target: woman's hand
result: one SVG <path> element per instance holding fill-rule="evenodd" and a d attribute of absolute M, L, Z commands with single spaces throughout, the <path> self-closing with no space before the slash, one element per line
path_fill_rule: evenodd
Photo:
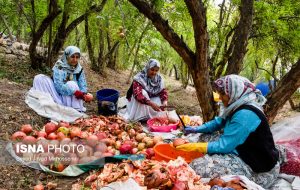
<path fill-rule="evenodd" d="M 156 111 L 161 111 L 160 107 L 156 104 L 152 102 L 149 102 L 149 106 L 150 106 Z"/>
<path fill-rule="evenodd" d="M 176 149 L 180 150 L 189 151 L 195 151 L 200 152 L 206 154 L 204 153 L 208 153 L 207 152 L 208 143 L 206 142 L 201 142 L 197 143 L 189 143 L 177 146 Z"/>
<path fill-rule="evenodd" d="M 84 100 L 85 102 L 89 102 L 93 100 L 93 95 L 89 93 L 88 93 L 84 95 Z"/>
<path fill-rule="evenodd" d="M 163 100 L 162 106 L 167 106 L 168 104 L 169 103 L 165 100 L 164 102 Z"/>

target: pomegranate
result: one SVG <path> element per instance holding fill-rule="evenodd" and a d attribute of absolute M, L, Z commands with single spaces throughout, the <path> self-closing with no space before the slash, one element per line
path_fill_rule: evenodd
<path fill-rule="evenodd" d="M 62 121 L 58 123 L 58 126 L 61 127 L 69 128 L 70 126 L 71 125 L 67 122 Z"/>
<path fill-rule="evenodd" d="M 47 138 L 47 133 L 43 131 L 40 131 L 37 133 L 38 137 L 42 137 Z"/>
<path fill-rule="evenodd" d="M 35 137 L 29 136 L 28 136 L 24 137 L 25 138 L 21 141 L 25 144 L 35 144 L 37 140 Z"/>
<path fill-rule="evenodd" d="M 99 132 L 97 133 L 96 134 L 96 135 L 99 141 L 100 140 L 107 138 L 107 136 L 105 132 Z"/>
<path fill-rule="evenodd" d="M 48 123 L 44 126 L 45 130 L 46 133 L 49 134 L 56 131 L 58 127 L 57 125 L 51 122 Z"/>
<path fill-rule="evenodd" d="M 163 140 L 162 136 L 154 136 L 153 139 L 153 141 L 155 145 L 159 142 L 163 142 Z"/>
<path fill-rule="evenodd" d="M 21 130 L 23 132 L 28 135 L 29 134 L 33 131 L 32 126 L 29 124 L 24 124 L 26 125 L 22 125 Z"/>
<path fill-rule="evenodd" d="M 119 149 L 121 154 L 130 154 L 132 150 L 132 148 L 133 148 L 131 144 L 122 144 L 120 148 Z"/>
<path fill-rule="evenodd" d="M 92 147 L 95 147 L 98 143 L 98 137 L 95 135 L 91 135 L 87 137 L 87 144 Z"/>
<path fill-rule="evenodd" d="M 57 132 L 61 132 L 66 136 L 68 136 L 70 132 L 70 129 L 66 127 L 59 127 L 57 130 Z"/>
<path fill-rule="evenodd" d="M 72 127 L 70 133 L 70 137 L 72 138 L 76 137 L 80 137 L 81 133 L 81 129 L 77 127 Z"/>
<path fill-rule="evenodd" d="M 141 151 L 144 149 L 145 149 L 145 143 L 139 143 L 138 146 L 138 150 Z"/>
<path fill-rule="evenodd" d="M 44 190 L 44 186 L 41 184 L 37 184 L 39 185 L 34 186 L 34 190 Z"/>
<path fill-rule="evenodd" d="M 184 139 L 180 138 L 176 138 L 178 139 L 174 139 L 173 144 L 174 147 L 176 147 L 180 145 L 182 145 L 188 143 L 188 141 Z"/>
<path fill-rule="evenodd" d="M 88 93 L 84 96 L 84 100 L 87 102 L 89 102 L 93 100 L 93 95 L 89 93 Z"/>
<path fill-rule="evenodd" d="M 154 148 L 148 148 L 146 149 L 147 159 L 151 159 L 155 154 L 155 153 L 153 149 Z"/>
<path fill-rule="evenodd" d="M 57 135 L 57 139 L 60 140 L 64 140 L 62 139 L 66 138 L 65 134 L 62 132 L 58 132 Z M 52 133 L 51 132 L 51 134 L 52 134 Z"/>
<path fill-rule="evenodd" d="M 142 141 L 147 135 L 144 133 L 141 133 L 137 134 L 135 138 L 136 138 L 136 141 L 141 142 L 142 142 Z"/>
<path fill-rule="evenodd" d="M 13 141 L 21 140 L 25 138 L 23 137 L 26 137 L 26 134 L 24 132 L 18 131 L 14 133 L 11 138 Z"/>
<path fill-rule="evenodd" d="M 94 147 L 94 150 L 97 152 L 106 152 L 107 148 L 106 144 L 102 143 L 100 143 L 98 144 Z"/>
<path fill-rule="evenodd" d="M 53 132 L 49 134 L 47 138 L 47 139 L 51 140 L 55 140 L 59 137 L 54 133 Z"/>

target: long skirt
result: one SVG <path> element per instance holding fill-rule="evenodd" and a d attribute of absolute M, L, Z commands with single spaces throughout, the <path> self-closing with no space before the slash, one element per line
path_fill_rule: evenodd
<path fill-rule="evenodd" d="M 45 75 L 41 74 L 34 76 L 33 85 L 32 89 L 37 90 L 46 93 L 50 94 L 55 102 L 58 104 L 73 108 L 77 110 L 77 111 L 84 112 L 86 111 L 86 109 L 83 105 L 83 100 L 81 99 L 77 99 L 74 95 L 70 96 L 63 96 L 59 94 L 56 90 L 54 86 L 53 80 L 49 77 Z M 79 88 L 78 84 L 74 81 L 69 81 L 66 83 L 68 86 L 68 87 L 74 90 L 79 90 Z"/>
<path fill-rule="evenodd" d="M 274 167 L 274 168 L 267 172 L 261 173 L 257 173 L 253 172 L 251 168 L 236 154 L 211 154 L 213 155 L 206 154 L 205 156 L 194 160 L 189 164 L 195 171 L 199 175 L 204 178 L 213 178 L 226 175 L 244 175 L 244 176 L 265 188 L 268 188 L 274 183 L 278 176 L 280 171 L 280 166 L 279 161 Z M 220 134 L 203 134 L 199 137 L 199 141 L 204 142 L 211 141 L 218 138 Z"/>
<path fill-rule="evenodd" d="M 158 112 L 152 109 L 152 107 L 145 104 L 143 104 L 139 102 L 132 96 L 131 101 L 128 102 L 127 105 L 126 111 L 124 115 L 122 115 L 126 120 L 133 121 L 141 121 L 158 116 L 163 113 L 159 112 Z M 144 90 L 142 90 L 142 94 L 149 100 L 150 100 L 160 106 L 162 105 L 162 103 L 160 99 L 160 97 L 155 97 L 149 98 L 149 97 L 148 93 Z"/>

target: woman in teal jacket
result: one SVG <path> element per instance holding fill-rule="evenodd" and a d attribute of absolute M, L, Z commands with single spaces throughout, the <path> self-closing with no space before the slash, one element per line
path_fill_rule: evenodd
<path fill-rule="evenodd" d="M 267 189 L 275 180 L 279 173 L 280 168 L 279 161 L 279 153 L 275 146 L 268 122 L 263 112 L 262 107 L 266 100 L 250 81 L 243 77 L 236 75 L 229 75 L 219 79 L 214 82 L 214 89 L 217 91 L 224 106 L 220 117 L 216 117 L 211 121 L 197 127 L 187 127 L 185 130 L 186 133 L 207 133 L 200 136 L 200 141 L 204 141 L 197 143 L 190 143 L 176 147 L 181 150 L 192 151 L 198 151 L 204 153 L 208 153 L 204 157 L 196 159 L 189 164 L 197 173 L 203 177 L 215 177 L 219 175 L 244 175 L 258 184 Z M 220 130 L 224 130 L 221 135 L 215 133 Z"/>
<path fill-rule="evenodd" d="M 33 89 L 49 94 L 50 94 L 54 101 L 58 104 L 73 108 L 81 112 L 85 112 L 86 108 L 83 106 L 83 102 L 91 101 L 91 99 L 86 98 L 87 92 L 87 84 L 84 71 L 82 67 L 79 62 L 81 54 L 79 48 L 74 46 L 68 46 L 64 51 L 64 53 L 60 59 L 56 62 L 52 69 L 53 71 L 52 78 L 51 78 L 43 74 L 36 75 L 33 82 Z"/>

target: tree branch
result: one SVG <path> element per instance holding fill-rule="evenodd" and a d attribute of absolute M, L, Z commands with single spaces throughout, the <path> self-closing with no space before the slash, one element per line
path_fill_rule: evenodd
<path fill-rule="evenodd" d="M 168 21 L 162 18 L 160 14 L 155 11 L 148 3 L 147 1 L 143 0 L 129 0 L 135 7 L 149 19 L 151 20 L 153 24 L 156 28 L 169 43 L 184 60 L 187 63 L 191 66 L 194 61 L 195 54 L 179 36 L 177 33 L 175 33 L 168 23 Z"/>
<path fill-rule="evenodd" d="M 85 19 L 85 17 L 89 15 L 94 12 L 101 12 L 103 10 L 105 3 L 106 5 L 107 0 L 103 0 L 99 6 L 94 5 L 89 8 L 89 11 L 88 11 L 74 20 L 69 25 L 66 29 L 66 35 L 68 36 L 69 33 L 80 23 Z"/>

